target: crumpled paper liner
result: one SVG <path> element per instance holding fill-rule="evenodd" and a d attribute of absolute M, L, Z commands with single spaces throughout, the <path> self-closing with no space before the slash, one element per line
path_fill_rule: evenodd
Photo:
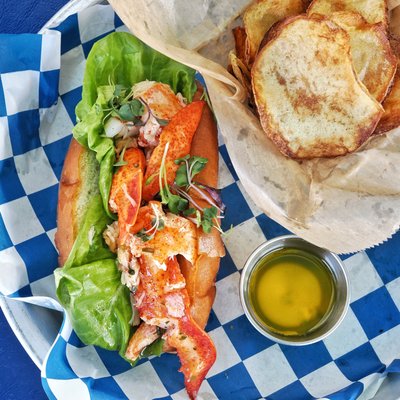
<path fill-rule="evenodd" d="M 321 159 L 299 162 L 284 157 L 264 133 L 258 120 L 243 103 L 244 90 L 234 77 L 227 72 L 223 57 L 234 47 L 230 28 L 237 23 L 237 18 L 250 2 L 246 0 L 229 0 L 193 2 L 182 0 L 109 0 L 111 4 L 131 32 L 150 46 L 172 58 L 196 69 L 204 75 L 219 126 L 235 169 L 245 189 L 256 204 L 270 217 L 292 232 L 317 245 L 338 253 L 347 253 L 359 251 L 381 243 L 389 238 L 400 226 L 400 129 L 396 129 L 384 135 L 373 138 L 354 154 L 332 159 Z M 400 26 L 400 16 L 392 14 L 391 26 Z M 400 0 L 389 1 L 389 11 L 400 5 Z"/>

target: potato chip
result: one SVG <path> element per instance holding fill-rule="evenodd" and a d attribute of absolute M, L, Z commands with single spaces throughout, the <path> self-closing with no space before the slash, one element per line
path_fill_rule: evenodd
<path fill-rule="evenodd" d="M 397 67 L 397 59 L 392 50 L 389 40 L 387 39 L 386 30 L 382 23 L 370 24 L 357 12 L 334 12 L 328 17 L 347 32 L 350 37 L 350 48 L 354 67 L 359 77 L 370 93 L 377 101 L 382 102 L 386 96 L 391 86 Z"/>
<path fill-rule="evenodd" d="M 246 90 L 248 94 L 251 93 L 251 76 L 250 72 L 247 67 L 237 55 L 232 51 L 229 54 L 230 65 L 231 65 L 233 75 L 234 75 Z"/>
<path fill-rule="evenodd" d="M 260 50 L 252 69 L 252 86 L 257 107 L 263 129 L 283 154 L 292 158 L 303 159 L 318 157 L 331 157 L 346 154 L 355 150 L 370 137 L 383 113 L 383 108 L 368 92 L 358 79 L 354 72 L 351 58 L 349 37 L 344 30 L 324 17 L 309 17 L 303 15 L 289 18 L 276 27 L 274 37 Z"/>
<path fill-rule="evenodd" d="M 232 30 L 234 37 L 235 43 L 235 47 L 236 55 L 241 61 L 245 62 L 245 51 L 246 33 L 244 28 L 242 27 L 237 27 Z"/>
<path fill-rule="evenodd" d="M 245 12 L 243 18 L 244 26 L 247 37 L 246 40 L 246 57 L 245 62 L 250 67 L 253 63 L 261 42 L 268 30 L 277 22 L 287 17 L 299 14 L 304 11 L 304 5 L 302 0 L 258 0 L 249 7 Z"/>
<path fill-rule="evenodd" d="M 395 36 L 391 36 L 390 39 L 391 46 L 397 58 L 398 62 L 398 67 L 394 78 L 392 87 L 388 95 L 382 104 L 385 111 L 375 130 L 374 134 L 381 134 L 387 132 L 400 126 L 400 58 L 399 60 L 400 52 L 400 39 Z"/>
<path fill-rule="evenodd" d="M 349 11 L 358 12 L 367 22 L 372 24 L 377 23 L 383 23 L 386 28 L 388 24 L 388 20 L 387 5 L 385 0 L 313 0 L 307 11 L 308 14 L 315 14 L 313 13 L 329 16 L 334 12 L 343 11 Z"/>

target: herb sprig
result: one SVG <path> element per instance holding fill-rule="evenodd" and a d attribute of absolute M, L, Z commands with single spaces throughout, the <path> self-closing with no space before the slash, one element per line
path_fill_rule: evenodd
<path fill-rule="evenodd" d="M 144 242 L 151 240 L 155 235 L 157 232 L 163 230 L 165 226 L 165 224 L 164 220 L 160 217 L 158 212 L 156 208 L 152 205 L 155 217 L 153 218 L 151 222 L 152 224 L 150 228 L 146 230 L 144 228 L 135 234 Z"/>
<path fill-rule="evenodd" d="M 187 209 L 189 203 L 187 199 L 183 198 L 180 196 L 172 193 L 168 184 L 166 171 L 165 162 L 169 147 L 169 142 L 167 142 L 163 155 L 160 167 L 160 171 L 158 175 L 159 179 L 160 194 L 161 198 L 161 203 L 167 205 L 170 211 L 175 214 L 178 214 L 186 209 Z"/>
<path fill-rule="evenodd" d="M 223 213 L 225 208 L 222 203 L 218 204 L 214 201 L 213 197 L 203 192 L 204 186 L 194 182 L 193 178 L 204 169 L 208 161 L 206 158 L 195 156 L 185 155 L 187 156 L 175 160 L 175 164 L 179 165 L 174 184 L 168 185 L 165 162 L 169 147 L 169 143 L 167 143 L 164 151 L 158 176 L 160 190 L 161 202 L 166 205 L 171 212 L 175 214 L 182 214 L 196 224 L 197 226 L 202 228 L 205 233 L 210 233 L 213 227 L 222 232 L 219 220 L 224 216 L 218 215 Z M 203 207 L 199 205 L 190 193 L 190 191 L 196 193 L 197 197 L 206 201 L 211 207 Z"/>
<path fill-rule="evenodd" d="M 145 113 L 145 107 L 140 100 L 133 98 L 133 92 L 131 88 L 128 88 L 118 84 L 113 84 L 110 80 L 110 86 L 114 87 L 113 93 L 107 103 L 107 106 L 101 108 L 101 111 L 107 112 L 103 120 L 103 123 L 109 117 L 116 117 L 124 121 L 134 122 L 135 126 L 137 124 L 141 126 L 142 122 L 139 118 Z"/>
<path fill-rule="evenodd" d="M 126 143 L 121 152 L 119 156 L 119 158 L 117 162 L 112 166 L 116 167 L 120 167 L 128 164 L 128 162 L 124 160 L 125 151 L 126 151 L 128 143 Z"/>

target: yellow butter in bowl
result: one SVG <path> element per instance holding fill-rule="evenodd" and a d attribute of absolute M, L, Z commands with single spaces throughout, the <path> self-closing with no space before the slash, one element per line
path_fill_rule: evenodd
<path fill-rule="evenodd" d="M 335 295 L 333 277 L 326 265 L 318 258 L 303 251 L 296 249 L 285 248 L 271 254 L 260 260 L 250 279 L 249 286 L 250 300 L 256 314 L 271 330 L 284 335 L 305 335 L 321 323 L 331 310 Z"/>
<path fill-rule="evenodd" d="M 345 317 L 350 301 L 348 281 L 344 264 L 336 254 L 312 244 L 294 235 L 285 235 L 269 240 L 262 244 L 251 253 L 242 269 L 239 289 L 241 302 L 246 316 L 255 329 L 268 338 L 282 344 L 293 345 L 308 345 L 323 339 L 333 332 Z"/>

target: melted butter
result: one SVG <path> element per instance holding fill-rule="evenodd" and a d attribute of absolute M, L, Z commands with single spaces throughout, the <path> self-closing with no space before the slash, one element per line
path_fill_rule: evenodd
<path fill-rule="evenodd" d="M 315 256 L 301 250 L 286 248 L 269 254 L 258 262 L 253 273 L 250 278 L 249 285 L 250 300 L 254 310 L 260 320 L 272 331 L 288 336 L 302 336 L 313 330 L 325 320 L 331 310 L 335 295 L 334 282 L 332 274 L 326 264 Z"/>

